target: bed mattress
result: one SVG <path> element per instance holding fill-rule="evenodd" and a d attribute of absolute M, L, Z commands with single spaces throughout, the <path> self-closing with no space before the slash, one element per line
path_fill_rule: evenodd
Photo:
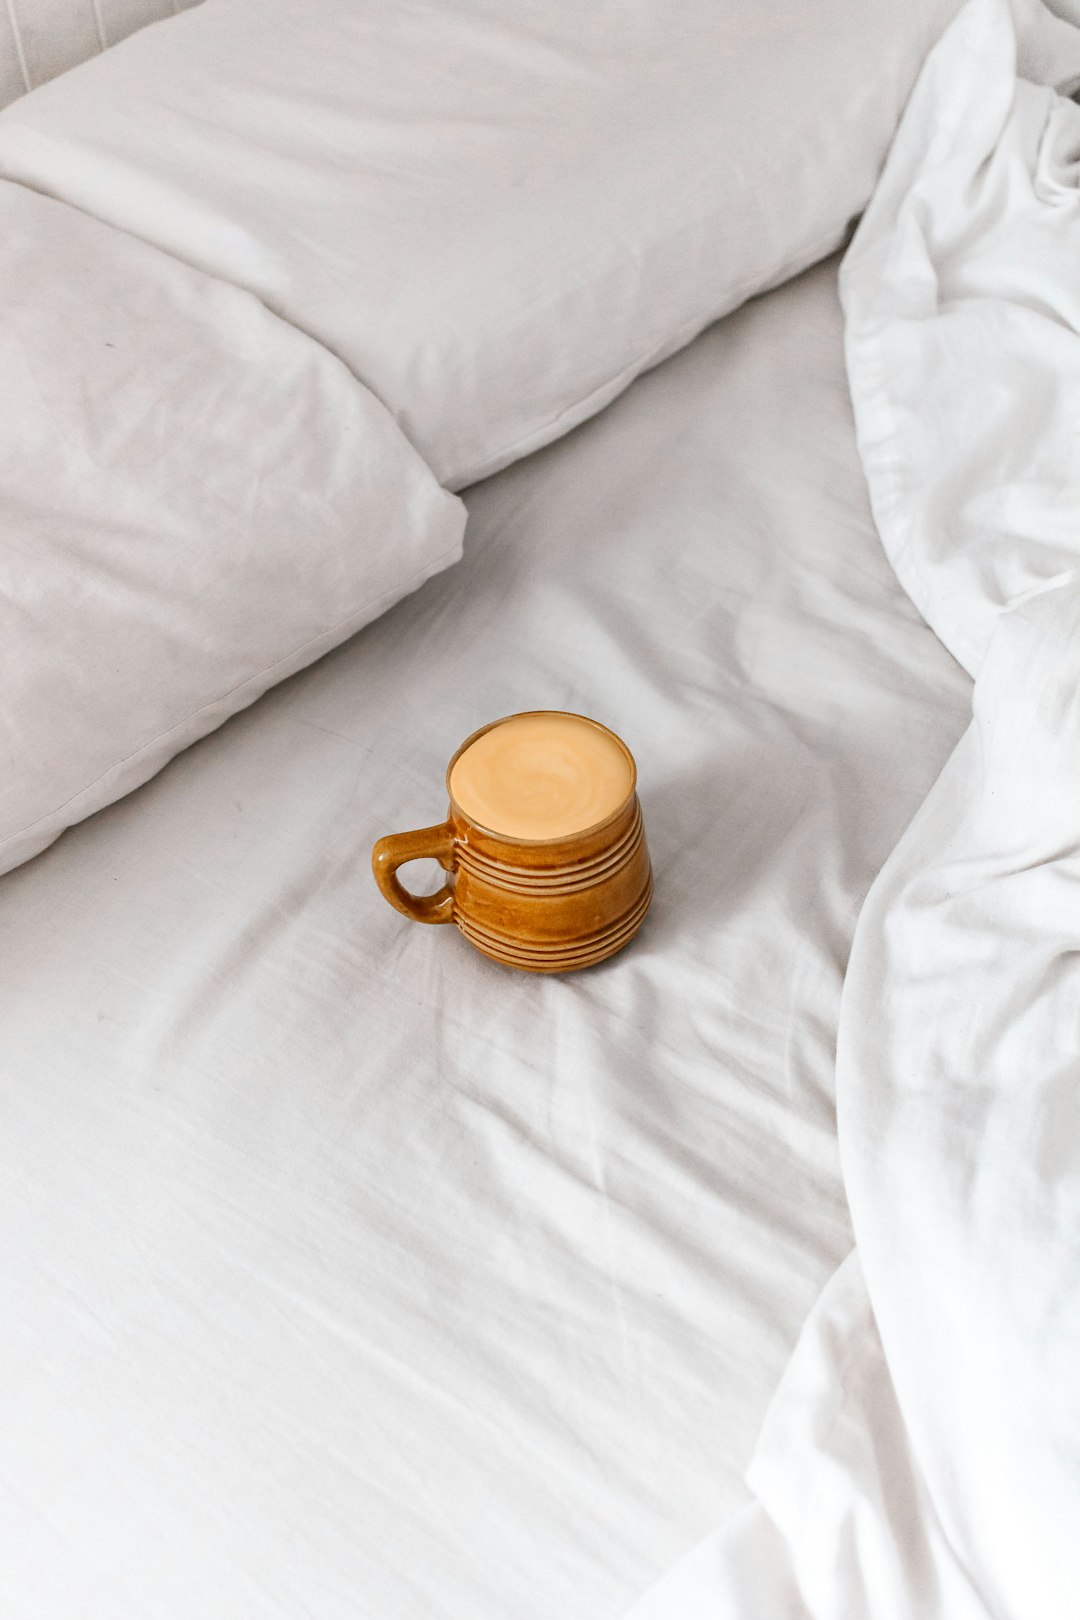
<path fill-rule="evenodd" d="M 0 1295 L 0 1599 L 12 1617 L 256 1620 L 583 1620 L 616 1613 L 746 1496 L 742 1478 L 764 1411 L 813 1299 L 852 1244 L 836 1153 L 833 1072 L 841 983 L 860 902 L 965 727 L 971 684 L 899 588 L 876 536 L 854 445 L 833 260 L 722 321 L 574 434 L 469 492 L 465 560 L 0 884 Z M 608 963 L 567 979 L 519 976 L 478 956 L 454 930 L 411 926 L 382 903 L 368 868 L 375 837 L 442 818 L 444 765 L 462 738 L 497 715 L 541 706 L 583 711 L 611 725 L 634 750 L 656 884 L 652 913 L 634 945 Z"/>

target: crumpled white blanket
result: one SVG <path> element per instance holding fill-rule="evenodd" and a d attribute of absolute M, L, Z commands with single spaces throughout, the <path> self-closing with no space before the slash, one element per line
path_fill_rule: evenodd
<path fill-rule="evenodd" d="M 772 1407 L 749 1477 L 757 1502 L 695 1553 L 633 1611 L 635 1620 L 771 1616 L 773 1620 L 1074 1620 L 1080 1612 L 1080 200 L 1080 107 L 1018 76 L 1014 27 L 1004 0 L 971 0 L 927 62 L 877 191 L 842 267 L 848 360 L 860 445 L 882 540 L 900 579 L 940 638 L 976 678 L 972 725 L 872 890 L 860 920 L 843 998 L 837 1076 L 841 1151 L 857 1246 L 819 1301 Z"/>

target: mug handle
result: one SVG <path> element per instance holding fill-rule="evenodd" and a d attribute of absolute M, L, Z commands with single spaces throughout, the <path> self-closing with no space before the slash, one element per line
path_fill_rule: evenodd
<path fill-rule="evenodd" d="M 433 895 L 418 896 L 405 889 L 396 875 L 399 866 L 414 859 L 434 857 L 447 872 L 453 868 L 454 836 L 451 824 L 447 822 L 440 825 L 386 836 L 378 840 L 372 849 L 372 868 L 377 883 L 384 896 L 393 907 L 410 919 L 431 924 L 453 922 L 453 888 L 447 883 Z"/>

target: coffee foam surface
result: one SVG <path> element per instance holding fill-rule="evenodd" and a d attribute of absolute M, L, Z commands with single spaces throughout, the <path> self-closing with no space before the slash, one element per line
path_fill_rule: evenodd
<path fill-rule="evenodd" d="M 538 840 L 564 837 L 598 824 L 616 811 L 631 791 L 632 773 L 628 758 L 617 742 L 606 732 L 577 716 L 556 714 L 515 716 L 482 734 L 457 760 L 450 775 L 450 792 L 456 803 L 473 821 L 492 832 L 519 839 Z"/>

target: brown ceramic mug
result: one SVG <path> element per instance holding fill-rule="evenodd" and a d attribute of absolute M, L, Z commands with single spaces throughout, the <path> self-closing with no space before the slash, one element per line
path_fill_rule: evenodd
<path fill-rule="evenodd" d="M 636 765 L 624 742 L 596 721 L 555 711 L 532 711 L 498 720 L 474 733 L 458 748 L 447 769 L 448 819 L 440 825 L 382 837 L 373 847 L 372 862 L 375 879 L 388 902 L 409 919 L 429 923 L 453 923 L 477 949 L 498 962 L 532 972 L 557 973 L 588 966 L 616 953 L 636 934 L 648 910 L 652 892 L 651 870 L 636 787 Z M 596 823 L 549 836 L 520 836 L 486 826 L 457 801 L 452 783 L 459 760 L 481 739 L 500 728 L 521 721 L 559 725 L 569 721 L 593 729 L 597 735 L 583 734 L 589 748 L 604 749 L 612 768 L 604 791 L 622 796 Z M 396 875 L 401 864 L 420 858 L 435 858 L 448 874 L 448 882 L 434 895 L 418 896 L 405 889 Z M 526 747 L 527 727 L 504 735 Z M 490 755 L 502 739 L 490 737 L 484 746 Z"/>

